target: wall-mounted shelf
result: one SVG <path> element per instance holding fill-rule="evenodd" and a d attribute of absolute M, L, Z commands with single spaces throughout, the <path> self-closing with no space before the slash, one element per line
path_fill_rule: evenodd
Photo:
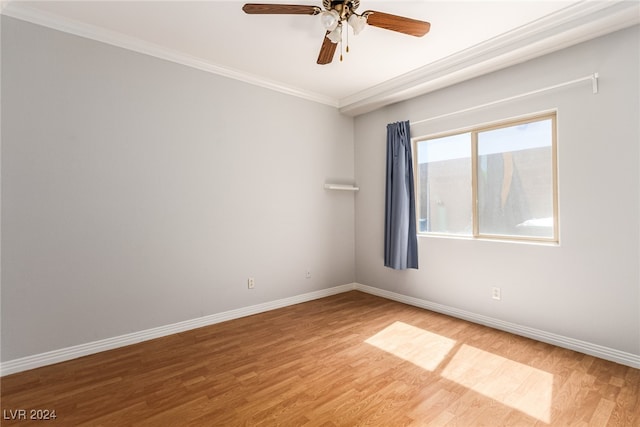
<path fill-rule="evenodd" d="M 335 184 L 326 184 L 325 183 L 324 188 L 330 190 L 353 191 L 358 191 L 359 187 L 353 185 Z"/>

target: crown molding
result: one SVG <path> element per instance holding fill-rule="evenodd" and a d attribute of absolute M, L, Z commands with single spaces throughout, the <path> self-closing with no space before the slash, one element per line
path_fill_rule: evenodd
<path fill-rule="evenodd" d="M 261 87 L 301 98 L 334 107 L 338 107 L 338 100 L 331 97 L 291 86 L 256 75 L 213 63 L 133 37 L 124 34 L 38 10 L 18 1 L 12 0 L 8 1 L 3 0 L 1 14 L 14 18 L 85 38 L 90 39 L 155 57 L 210 73 L 230 78 Z"/>
<path fill-rule="evenodd" d="M 352 116 L 360 115 L 387 105 L 412 98 L 498 70 L 640 23 L 640 2 L 619 0 L 606 2 L 598 1 L 584 1 L 573 5 L 526 25 L 455 54 L 340 100 L 339 109 L 341 113 Z"/>
<path fill-rule="evenodd" d="M 1 14 L 68 33 L 120 47 L 261 87 L 337 108 L 345 115 L 356 116 L 390 104 L 409 99 L 501 69 L 640 23 L 640 2 L 629 0 L 593 1 L 586 0 L 572 5 L 557 12 L 467 49 L 352 95 L 339 99 L 294 87 L 256 75 L 205 61 L 167 48 L 116 32 L 44 12 L 30 7 L 23 2 L 0 0 L 2 7 Z"/>

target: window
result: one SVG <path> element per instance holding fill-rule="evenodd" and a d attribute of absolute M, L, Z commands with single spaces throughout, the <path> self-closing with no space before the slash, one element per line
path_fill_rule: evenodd
<path fill-rule="evenodd" d="M 418 231 L 425 233 L 507 239 L 557 241 L 556 124 L 556 114 L 552 113 L 539 116 L 480 127 L 463 132 L 419 139 L 415 140 L 416 154 Z"/>

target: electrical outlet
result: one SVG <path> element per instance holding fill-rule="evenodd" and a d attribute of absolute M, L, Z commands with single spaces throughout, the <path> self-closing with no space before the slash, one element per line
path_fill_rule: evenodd
<path fill-rule="evenodd" d="M 309 270 L 307 270 L 305 274 L 305 278 L 308 279 L 312 278 L 311 277 L 311 271 Z"/>
<path fill-rule="evenodd" d="M 255 286 L 255 279 L 253 277 L 249 277 L 247 282 L 248 286 L 248 289 L 253 289 Z"/>
<path fill-rule="evenodd" d="M 497 287 L 493 287 L 492 290 L 492 299 L 497 300 L 501 300 L 501 288 Z"/>

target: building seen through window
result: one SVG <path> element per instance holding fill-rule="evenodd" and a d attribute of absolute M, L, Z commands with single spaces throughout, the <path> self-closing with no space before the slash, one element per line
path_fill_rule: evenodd
<path fill-rule="evenodd" d="M 467 132 L 416 140 L 417 177 L 418 229 L 422 233 L 557 241 L 557 192 L 555 144 L 555 113 L 540 117 L 478 128 Z"/>

